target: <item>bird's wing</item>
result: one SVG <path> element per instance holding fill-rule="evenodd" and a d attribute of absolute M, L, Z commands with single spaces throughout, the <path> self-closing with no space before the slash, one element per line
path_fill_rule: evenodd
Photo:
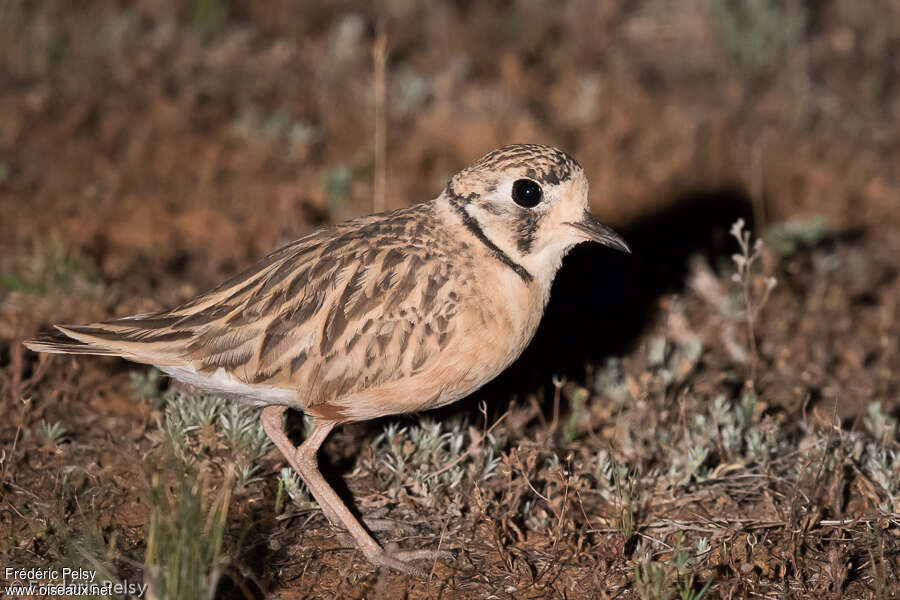
<path fill-rule="evenodd" d="M 296 263 L 314 253 L 322 232 L 316 232 L 275 251 L 245 271 L 230 279 L 213 290 L 195 298 L 171 310 L 134 315 L 102 322 L 83 325 L 56 325 L 57 332 L 36 340 L 26 341 L 25 345 L 34 351 L 56 353 L 118 355 L 137 362 L 160 365 L 184 365 L 189 359 L 185 352 L 199 337 L 216 322 L 232 317 L 245 306 L 248 291 L 265 284 L 285 265 Z"/>
<path fill-rule="evenodd" d="M 221 368 L 234 379 L 246 384 L 297 390 L 305 408 L 415 374 L 435 360 L 453 334 L 453 317 L 466 280 L 453 274 L 455 260 L 448 260 L 452 241 L 435 220 L 426 204 L 381 216 L 369 217 L 308 236 L 271 254 L 256 265 L 212 291 L 172 310 L 81 326 L 58 326 L 68 338 L 33 342 L 30 347 L 40 351 L 113 354 L 152 365 L 186 367 L 199 374 L 213 374 Z"/>

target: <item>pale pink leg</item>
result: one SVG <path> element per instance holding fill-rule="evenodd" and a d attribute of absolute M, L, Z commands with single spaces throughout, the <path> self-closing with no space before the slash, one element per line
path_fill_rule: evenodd
<path fill-rule="evenodd" d="M 336 424 L 329 421 L 318 421 L 312 433 L 299 447 L 295 447 L 284 433 L 282 421 L 286 406 L 268 406 L 263 409 L 261 419 L 264 428 L 269 437 L 282 453 L 290 465 L 301 477 L 331 523 L 335 526 L 342 526 L 349 532 L 362 552 L 373 565 L 389 567 L 416 577 L 424 578 L 428 575 L 422 570 L 405 562 L 400 558 L 421 559 L 445 558 L 449 553 L 437 553 L 430 551 L 397 552 L 392 555 L 385 552 L 365 529 L 323 477 L 318 468 L 316 455 L 321 444 Z"/>

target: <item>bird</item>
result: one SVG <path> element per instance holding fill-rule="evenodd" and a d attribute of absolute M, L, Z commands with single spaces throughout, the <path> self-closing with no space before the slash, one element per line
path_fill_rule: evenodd
<path fill-rule="evenodd" d="M 549 299 L 553 280 L 568 250 L 583 242 L 596 242 L 622 252 L 632 252 L 622 236 L 596 220 L 589 211 L 588 184 L 583 167 L 567 152 L 542 144 L 514 144 L 495 149 L 451 177 L 442 192 L 432 200 L 388 212 L 361 217 L 315 231 L 272 252 L 251 267 L 213 289 L 171 309 L 83 325 L 55 325 L 55 332 L 24 344 L 35 352 L 116 356 L 154 366 L 176 380 L 261 409 L 260 420 L 268 436 L 305 483 L 332 526 L 346 529 L 369 563 L 418 577 L 426 576 L 415 560 L 448 556 L 428 551 L 389 551 L 382 548 L 319 472 L 316 453 L 334 427 L 341 424 L 433 409 L 464 398 L 497 376 L 523 352 L 535 333 Z M 315 423 L 311 433 L 298 447 L 285 434 L 283 419 L 287 408 L 304 412 Z"/>

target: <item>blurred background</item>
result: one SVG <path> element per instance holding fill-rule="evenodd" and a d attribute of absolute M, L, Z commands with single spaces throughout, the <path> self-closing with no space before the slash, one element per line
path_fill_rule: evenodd
<path fill-rule="evenodd" d="M 562 399 L 573 397 L 573 380 L 604 397 L 645 398 L 660 365 L 670 365 L 678 386 L 736 398 L 749 385 L 765 405 L 755 415 L 785 424 L 816 411 L 818 423 L 857 427 L 875 400 L 890 424 L 900 408 L 900 361 L 897 348 L 900 292 L 900 0 L 798 0 L 413 1 L 199 0 L 5 1 L 0 8 L 0 385 L 14 422 L 3 429 L 4 444 L 27 448 L 39 423 L 62 421 L 74 440 L 130 429 L 129 419 L 148 419 L 149 405 L 136 405 L 125 364 L 116 360 L 39 362 L 18 344 L 52 322 L 82 322 L 170 307 L 213 286 L 279 245 L 326 224 L 434 198 L 453 173 L 499 145 L 523 142 L 554 144 L 576 157 L 588 173 L 594 215 L 623 232 L 636 252 L 630 259 L 583 247 L 566 261 L 538 339 L 517 367 L 481 397 L 553 397 L 552 375 L 570 377 Z M 728 230 L 739 216 L 767 244 L 745 286 L 766 305 L 757 318 L 758 351 L 733 316 L 732 254 L 740 249 Z M 677 404 L 671 390 L 659 397 L 663 407 Z M 116 521 L 139 529 L 141 517 Z M 770 299 L 766 288 L 769 276 L 778 280 Z M 32 486 L 52 485 L 35 472 Z M 610 393 L 606 375 L 622 383 Z"/>
<path fill-rule="evenodd" d="M 92 259 L 102 277 L 127 284 L 130 297 L 172 274 L 202 288 L 307 229 L 372 211 L 378 120 L 385 130 L 386 209 L 434 198 L 452 173 L 496 146 L 519 141 L 555 144 L 577 157 L 591 178 L 593 211 L 611 224 L 623 227 L 695 193 L 737 192 L 753 205 L 751 213 L 764 223 L 821 216 L 838 230 L 897 226 L 900 104 L 900 4 L 894 1 L 709 0 L 622 2 L 341 2 L 190 0 L 4 2 L 0 16 L 0 208 L 0 249 L 7 262 L 22 246 L 55 236 Z M 374 48 L 380 30 L 386 45 L 384 107 L 377 107 Z M 174 287 L 153 294 L 164 305 L 186 293 Z"/>

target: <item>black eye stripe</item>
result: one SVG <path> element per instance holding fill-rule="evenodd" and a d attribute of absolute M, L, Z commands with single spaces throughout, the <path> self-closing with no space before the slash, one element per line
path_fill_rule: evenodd
<path fill-rule="evenodd" d="M 542 190 L 539 184 L 532 180 L 528 179 L 520 179 L 513 182 L 512 193 L 512 198 L 515 203 L 526 208 L 532 208 L 538 205 L 542 198 Z"/>

